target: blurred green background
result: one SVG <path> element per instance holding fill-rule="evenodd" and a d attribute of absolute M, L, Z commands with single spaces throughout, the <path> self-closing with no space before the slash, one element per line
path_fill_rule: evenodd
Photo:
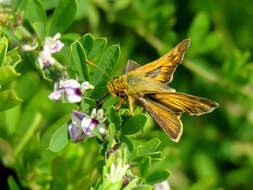
<path fill-rule="evenodd" d="M 154 136 L 163 141 L 159 148 L 165 155 L 164 161 L 157 163 L 169 168 L 173 174 L 168 178 L 172 190 L 195 190 L 212 189 L 247 190 L 252 189 L 253 182 L 253 65 L 251 53 L 253 49 L 253 4 L 251 0 L 238 1 L 234 0 L 120 0 L 79 0 L 78 10 L 75 21 L 65 33 L 77 32 L 82 35 L 88 32 L 97 37 L 107 37 L 110 44 L 120 44 L 121 54 L 114 76 L 122 74 L 127 60 L 131 59 L 141 64 L 154 60 L 167 52 L 184 39 L 191 38 L 191 46 L 187 51 L 183 62 L 176 70 L 173 81 L 170 85 L 178 91 L 212 99 L 220 104 L 220 107 L 211 113 L 200 117 L 183 115 L 184 132 L 181 141 L 177 143 L 172 142 L 162 131 L 159 127 L 153 123 L 145 127 L 143 137 L 137 135 L 132 138 L 147 140 Z M 29 63 L 29 55 L 25 56 L 20 70 L 23 74 L 12 86 L 20 97 L 24 99 L 23 104 L 4 113 L 0 113 L 0 145 L 2 166 L 12 170 L 0 169 L 7 177 L 11 173 L 21 185 L 34 189 L 41 189 L 46 188 L 48 182 L 55 178 L 54 182 L 58 188 L 61 181 L 56 179 L 56 174 L 49 175 L 52 162 L 59 162 L 66 165 L 66 175 L 62 174 L 69 182 L 81 186 L 83 190 L 95 181 L 96 177 L 84 186 L 84 181 L 90 178 L 92 169 L 99 159 L 96 140 L 86 140 L 82 144 L 76 145 L 71 144 L 60 153 L 53 153 L 46 149 L 46 143 L 57 123 L 63 123 L 69 119 L 69 115 L 74 106 L 52 102 L 47 98 L 52 89 L 52 85 L 41 78 L 39 74 Z M 20 152 L 16 150 L 16 160 L 11 156 L 21 137 L 36 122 L 38 126 L 29 138 L 29 145 L 22 147 Z M 49 17 L 58 0 L 41 0 Z M 65 57 L 63 53 L 58 58 L 64 61 Z M 54 164 L 53 172 L 57 170 L 57 164 Z"/>

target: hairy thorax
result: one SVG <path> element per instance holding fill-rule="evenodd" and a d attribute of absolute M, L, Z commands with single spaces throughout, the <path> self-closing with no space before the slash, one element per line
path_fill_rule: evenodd
<path fill-rule="evenodd" d="M 122 75 L 124 76 L 114 78 L 111 82 L 108 82 L 107 86 L 109 91 L 111 95 L 121 97 L 123 97 L 127 96 L 128 87 L 126 75 Z"/>

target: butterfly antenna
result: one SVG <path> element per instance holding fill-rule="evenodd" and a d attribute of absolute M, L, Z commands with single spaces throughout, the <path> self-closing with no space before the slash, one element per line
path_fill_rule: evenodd
<path fill-rule="evenodd" d="M 87 64 L 91 65 L 97 68 L 98 69 L 106 75 L 111 79 L 113 79 L 113 77 L 112 77 L 108 74 L 100 67 L 92 62 L 88 60 L 85 60 Z"/>

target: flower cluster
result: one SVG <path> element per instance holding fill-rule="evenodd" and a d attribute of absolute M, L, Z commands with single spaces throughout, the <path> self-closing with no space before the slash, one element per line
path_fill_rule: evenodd
<path fill-rule="evenodd" d="M 64 44 L 59 40 L 62 34 L 58 33 L 53 37 L 46 37 L 43 44 L 43 49 L 39 54 L 38 62 L 42 70 L 43 69 L 49 67 L 55 64 L 56 62 L 52 55 L 58 53 L 64 46 Z M 38 42 L 34 42 L 33 45 L 29 45 L 27 44 L 22 47 L 23 50 L 26 51 L 34 51 L 38 46 Z"/>
<path fill-rule="evenodd" d="M 89 137 L 93 137 L 95 136 L 93 133 L 94 129 L 97 128 L 99 132 L 103 135 L 105 134 L 105 129 L 104 122 L 106 119 L 106 117 L 104 117 L 104 114 L 102 109 L 98 110 L 97 112 L 95 108 L 92 111 L 91 115 L 89 115 L 83 112 L 81 112 L 74 110 L 72 112 L 72 121 L 69 125 L 69 133 L 71 138 L 73 142 L 78 142 L 82 141 L 85 136 Z"/>
<path fill-rule="evenodd" d="M 54 92 L 52 92 L 49 96 L 49 98 L 53 101 L 58 101 L 62 100 L 63 95 L 65 97 L 67 102 L 72 103 L 76 103 L 81 101 L 83 95 L 85 90 L 89 89 L 93 89 L 94 87 L 86 81 L 81 84 L 77 82 L 77 81 L 73 79 L 68 79 L 70 80 L 62 80 L 58 83 L 55 84 Z"/>
<path fill-rule="evenodd" d="M 98 130 L 103 136 L 105 133 L 105 129 L 104 122 L 106 118 L 102 109 L 98 110 L 97 112 L 95 108 L 94 108 L 91 113 L 90 115 L 86 113 L 74 110 L 72 112 L 72 120 L 70 124 L 69 125 L 69 133 L 71 138 L 73 142 L 78 142 L 82 141 L 85 136 L 90 137 L 94 137 L 94 129 L 98 129 Z M 84 93 L 87 89 L 93 89 L 94 87 L 86 81 L 81 84 L 75 80 L 74 79 L 70 79 L 68 80 L 62 80 L 58 83 L 56 83 L 54 91 L 49 95 L 49 98 L 53 101 L 60 101 L 64 97 L 68 103 L 76 103 L 80 102 Z"/>
<path fill-rule="evenodd" d="M 39 56 L 38 61 L 41 68 L 42 69 L 49 67 L 55 64 L 56 62 L 56 60 L 51 56 L 54 54 L 58 52 L 63 48 L 64 44 L 59 40 L 61 36 L 60 33 L 57 33 L 53 38 L 51 37 L 46 37 L 44 43 L 43 49 L 39 54 Z"/>
<path fill-rule="evenodd" d="M 119 150 L 110 155 L 106 163 L 106 164 L 103 168 L 103 182 L 101 185 L 101 189 L 121 189 L 122 186 L 124 182 L 124 179 L 126 179 L 128 168 L 129 170 L 129 165 L 127 162 L 127 157 L 126 149 L 123 150 L 119 149 Z M 126 186 L 126 190 L 130 188 Z"/>
<path fill-rule="evenodd" d="M 110 169 L 110 173 L 108 174 L 106 174 L 106 178 L 110 181 L 112 182 L 110 183 L 116 183 L 123 180 L 123 178 L 126 174 L 128 167 L 129 169 L 129 164 L 124 163 L 122 160 L 123 159 L 117 159 L 118 162 L 115 166 L 115 163 L 112 163 Z"/>

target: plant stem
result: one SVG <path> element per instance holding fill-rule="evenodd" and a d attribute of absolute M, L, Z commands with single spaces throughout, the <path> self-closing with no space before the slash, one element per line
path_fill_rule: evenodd
<path fill-rule="evenodd" d="M 253 93 L 251 89 L 243 86 L 239 86 L 227 80 L 220 77 L 215 73 L 210 70 L 206 70 L 206 69 L 201 67 L 197 64 L 193 62 L 190 60 L 185 60 L 183 65 L 188 69 L 194 73 L 195 73 L 208 81 L 214 83 L 216 83 L 225 88 L 229 88 L 247 97 L 252 99 L 253 97 Z"/>
<path fill-rule="evenodd" d="M 40 114 L 39 112 L 35 114 L 35 117 L 33 122 L 29 128 L 27 132 L 18 144 L 14 150 L 14 154 L 13 152 L 14 158 L 16 158 L 27 144 L 29 141 L 34 135 L 34 133 L 41 122 L 42 118 L 41 112 Z"/>

